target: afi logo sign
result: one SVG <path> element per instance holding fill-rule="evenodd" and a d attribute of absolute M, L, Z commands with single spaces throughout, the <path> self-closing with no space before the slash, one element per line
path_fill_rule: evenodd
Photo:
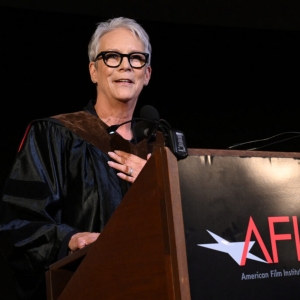
<path fill-rule="evenodd" d="M 231 243 L 226 240 L 207 230 L 212 237 L 217 241 L 217 243 L 211 244 L 197 244 L 200 246 L 227 253 L 241 266 L 244 266 L 246 263 L 246 259 L 250 259 L 258 261 L 265 263 L 278 263 L 277 241 L 287 240 L 291 240 L 293 236 L 289 233 L 283 234 L 276 234 L 275 229 L 275 223 L 290 222 L 290 218 L 287 216 L 279 216 L 277 217 L 268 217 L 269 228 L 272 251 L 272 258 L 270 254 L 269 254 L 260 234 L 251 216 L 250 217 L 245 240 L 244 242 L 233 242 Z M 294 231 L 295 241 L 295 245 L 297 253 L 298 261 L 300 261 L 300 244 L 298 224 L 297 217 L 293 215 L 292 220 Z M 259 245 L 264 255 L 265 260 L 258 257 L 254 255 L 249 252 L 256 241 L 250 241 L 252 234 L 254 234 Z"/>

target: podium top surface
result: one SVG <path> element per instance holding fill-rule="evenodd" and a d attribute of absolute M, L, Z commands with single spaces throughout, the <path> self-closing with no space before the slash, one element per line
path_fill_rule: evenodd
<path fill-rule="evenodd" d="M 197 155 L 195 156 L 201 155 L 222 156 L 227 156 L 258 157 L 273 157 L 300 158 L 300 153 L 298 152 L 288 152 L 266 151 L 261 151 L 241 150 L 219 149 L 205 149 L 189 148 L 188 151 L 189 155 Z"/>

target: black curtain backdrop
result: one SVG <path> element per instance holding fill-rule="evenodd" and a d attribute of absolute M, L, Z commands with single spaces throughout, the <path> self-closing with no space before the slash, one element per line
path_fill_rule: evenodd
<path fill-rule="evenodd" d="M 158 110 L 160 117 L 168 121 L 172 127 L 184 130 L 188 148 L 205 148 L 226 149 L 233 144 L 266 138 L 284 132 L 298 132 L 299 96 L 298 90 L 299 72 L 300 35 L 298 30 L 261 29 L 197 25 L 173 23 L 153 22 L 137 19 L 149 34 L 153 48 L 152 64 L 153 70 L 151 82 L 141 94 L 136 111 L 137 118 L 142 105 L 151 104 Z M 95 88 L 89 79 L 87 48 L 88 42 L 98 22 L 108 19 L 110 16 L 92 16 L 0 7 L 1 45 L 0 49 L 1 95 L 1 109 L 0 130 L 1 160 L 0 185 L 1 189 L 12 164 L 22 137 L 28 123 L 33 119 L 80 110 L 90 98 L 95 97 Z M 260 149 L 275 151 L 300 151 L 300 138 L 295 138 Z M 6 275 L 5 263 L 1 261 L 2 275 L 0 279 L 0 294 L 2 299 L 5 292 L 11 293 L 10 276 Z M 276 141 L 290 137 L 292 134 L 277 137 Z M 248 144 L 238 149 L 248 149 L 253 147 Z M 267 141 L 259 145 L 267 145 Z"/>

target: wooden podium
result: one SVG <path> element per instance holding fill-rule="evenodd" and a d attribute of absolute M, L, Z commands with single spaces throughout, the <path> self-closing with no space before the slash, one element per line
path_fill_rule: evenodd
<path fill-rule="evenodd" d="M 61 299 L 116 299 L 207 300 L 229 299 L 234 300 L 294 299 L 295 295 L 300 295 L 300 228 L 300 153 L 225 150 L 189 149 L 189 157 L 178 161 L 168 148 L 158 147 L 135 182 L 127 193 L 95 243 L 51 265 L 46 275 L 48 300 Z"/>
<path fill-rule="evenodd" d="M 183 221 L 177 160 L 168 148 L 162 147 L 155 150 L 148 162 L 136 180 L 107 224 L 96 242 L 51 265 L 46 275 L 48 300 L 62 299 L 128 299 L 159 300 L 175 299 L 190 300 L 190 294 Z"/>

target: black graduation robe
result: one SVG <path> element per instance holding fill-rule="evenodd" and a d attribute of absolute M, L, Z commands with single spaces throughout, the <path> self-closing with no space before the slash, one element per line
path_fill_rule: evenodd
<path fill-rule="evenodd" d="M 144 141 L 136 145 L 126 141 L 118 134 L 110 135 L 106 132 L 107 125 L 98 118 L 91 101 L 83 111 L 33 121 L 29 125 L 23 139 L 4 188 L 0 209 L 0 246 L 3 254 L 13 270 L 17 288 L 17 292 L 20 299 L 46 299 L 45 274 L 49 265 L 57 261 L 58 257 L 66 254 L 67 246 L 70 236 L 79 231 L 101 232 L 109 218 L 117 207 L 130 185 L 118 177 L 115 170 L 106 163 L 111 160 L 107 152 L 117 149 L 137 154 L 144 158 L 151 150 L 151 146 Z"/>

